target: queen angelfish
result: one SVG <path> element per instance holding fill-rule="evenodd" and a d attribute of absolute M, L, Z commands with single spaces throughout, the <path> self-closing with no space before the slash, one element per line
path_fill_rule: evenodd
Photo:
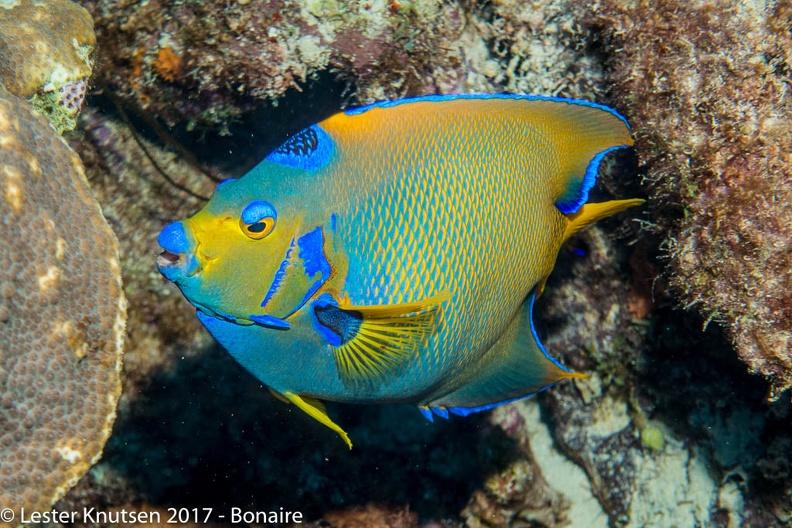
<path fill-rule="evenodd" d="M 639 199 L 586 203 L 604 155 L 633 143 L 626 120 L 608 107 L 583 101 L 535 96 L 499 95 L 424 96 L 380 103 L 341 112 L 292 136 L 241 179 L 222 181 L 205 207 L 189 219 L 166 226 L 158 237 L 163 250 L 157 261 L 160 272 L 175 284 L 196 308 L 199 319 L 236 360 L 284 400 L 292 403 L 351 443 L 345 431 L 329 418 L 321 401 L 416 404 L 425 416 L 465 415 L 529 396 L 563 379 L 579 377 L 550 356 L 539 341 L 531 319 L 534 304 L 554 266 L 560 247 L 571 235 L 599 219 L 643 202 Z"/>

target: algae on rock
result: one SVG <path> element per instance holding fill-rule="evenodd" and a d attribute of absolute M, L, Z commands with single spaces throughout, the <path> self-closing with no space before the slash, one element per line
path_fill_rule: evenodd
<path fill-rule="evenodd" d="M 628 4 L 607 0 L 592 22 L 606 27 L 608 78 L 618 106 L 623 109 L 635 129 L 637 155 L 647 167 L 656 224 L 666 238 L 670 280 L 682 304 L 723 325 L 750 371 L 762 374 L 771 384 L 771 399 L 792 386 L 792 207 L 792 129 L 792 98 L 790 94 L 792 59 L 792 3 L 785 0 L 766 6 L 764 2 L 724 1 L 684 3 L 671 0 L 656 1 L 642 0 Z"/>

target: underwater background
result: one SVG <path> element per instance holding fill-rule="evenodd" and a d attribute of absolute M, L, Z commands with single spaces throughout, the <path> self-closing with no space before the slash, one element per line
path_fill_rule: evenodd
<path fill-rule="evenodd" d="M 0 0 L 0 322 L 0 508 L 14 509 L 14 519 L 0 518 L 0 526 L 16 526 L 21 510 L 77 512 L 68 526 L 153 524 L 98 519 L 83 512 L 158 512 L 182 525 L 231 526 L 230 512 L 300 512 L 307 526 L 328 527 L 737 527 L 792 526 L 792 432 L 789 388 L 792 382 L 792 0 L 409 1 L 117 0 Z M 164 225 L 198 211 L 219 180 L 242 175 L 294 132 L 352 105 L 433 93 L 528 93 L 584 99 L 611 106 L 630 121 L 636 141 L 634 149 L 614 155 L 601 174 L 592 198 L 647 197 L 647 205 L 587 229 L 564 246 L 536 311 L 538 331 L 551 355 L 589 375 L 487 413 L 429 423 L 411 406 L 327 405 L 356 441 L 351 451 L 329 430 L 272 396 L 206 334 L 189 303 L 156 271 L 157 235 Z M 278 525 L 259 516 L 252 525 Z"/>

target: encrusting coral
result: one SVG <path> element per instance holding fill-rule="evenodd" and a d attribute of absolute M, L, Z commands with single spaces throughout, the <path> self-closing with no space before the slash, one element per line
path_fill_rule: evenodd
<path fill-rule="evenodd" d="M 44 118 L 31 109 L 28 103 L 0 87 L 0 238 L 3 247 L 0 253 L 0 505 L 14 509 L 18 521 L 21 507 L 29 511 L 44 511 L 70 488 L 97 461 L 110 434 L 121 389 L 120 380 L 126 304 L 122 289 L 116 238 L 105 221 L 87 183 L 80 160 Z"/>
<path fill-rule="evenodd" d="M 618 105 L 624 109 L 636 132 L 636 152 L 647 168 L 658 229 L 665 234 L 671 281 L 683 305 L 697 309 L 706 319 L 721 322 L 732 339 L 740 357 L 753 372 L 761 373 L 771 383 L 771 398 L 775 398 L 792 385 L 792 167 L 792 98 L 790 94 L 792 59 L 792 1 L 780 0 L 767 7 L 764 2 L 709 1 L 692 3 L 642 0 L 631 4 L 610 0 L 603 2 L 592 23 L 604 26 L 609 76 Z"/>
<path fill-rule="evenodd" d="M 436 90 L 432 85 L 455 83 L 461 61 L 457 53 L 436 54 L 437 49 L 451 49 L 448 42 L 457 36 L 463 24 L 463 14 L 456 4 L 423 0 L 403 1 L 350 2 L 331 0 L 314 0 L 305 2 L 254 0 L 231 2 L 131 2 L 112 0 L 88 0 L 83 3 L 95 17 L 103 59 L 108 63 L 100 75 L 109 86 L 139 106 L 171 123 L 188 120 L 194 125 L 226 126 L 230 118 L 264 101 L 278 100 L 290 88 L 298 89 L 312 74 L 329 69 L 360 82 L 361 89 L 374 88 L 373 93 L 363 94 L 367 99 Z M 185 91 L 198 95 L 186 98 Z"/>
<path fill-rule="evenodd" d="M 92 19 L 85 9 L 68 0 L 49 0 L 45 2 L 33 0 L 15 0 L 0 3 L 0 83 L 11 93 L 28 100 L 49 119 L 60 132 L 73 129 L 86 92 L 93 65 L 93 51 L 96 41 Z"/>

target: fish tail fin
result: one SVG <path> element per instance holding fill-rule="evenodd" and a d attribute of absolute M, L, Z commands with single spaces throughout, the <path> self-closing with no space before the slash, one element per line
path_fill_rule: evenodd
<path fill-rule="evenodd" d="M 615 200 L 598 203 L 588 203 L 584 204 L 574 213 L 566 215 L 567 222 L 564 235 L 564 240 L 566 240 L 582 229 L 604 218 L 641 204 L 646 201 L 642 199 L 627 199 L 623 200 Z"/>
<path fill-rule="evenodd" d="M 558 153 L 557 173 L 553 175 L 552 188 L 552 196 L 556 205 L 563 214 L 575 213 L 588 199 L 589 191 L 595 184 L 599 166 L 604 156 L 614 150 L 631 146 L 633 142 L 628 124 L 624 118 L 614 110 L 607 107 L 584 101 L 571 100 L 540 101 L 538 103 L 546 106 L 543 110 L 543 121 L 554 124 L 545 128 L 546 136 Z"/>
<path fill-rule="evenodd" d="M 465 416 L 530 396 L 547 388 L 564 379 L 585 377 L 585 375 L 566 368 L 548 354 L 541 343 L 534 329 L 532 318 L 533 306 L 537 294 L 534 289 L 520 313 L 514 320 L 501 338 L 485 356 L 486 363 L 478 368 L 478 372 L 466 379 L 474 379 L 473 383 L 466 383 L 445 394 L 440 395 L 436 393 L 418 404 L 424 415 L 432 413 L 442 417 L 447 417 L 449 413 Z"/>

